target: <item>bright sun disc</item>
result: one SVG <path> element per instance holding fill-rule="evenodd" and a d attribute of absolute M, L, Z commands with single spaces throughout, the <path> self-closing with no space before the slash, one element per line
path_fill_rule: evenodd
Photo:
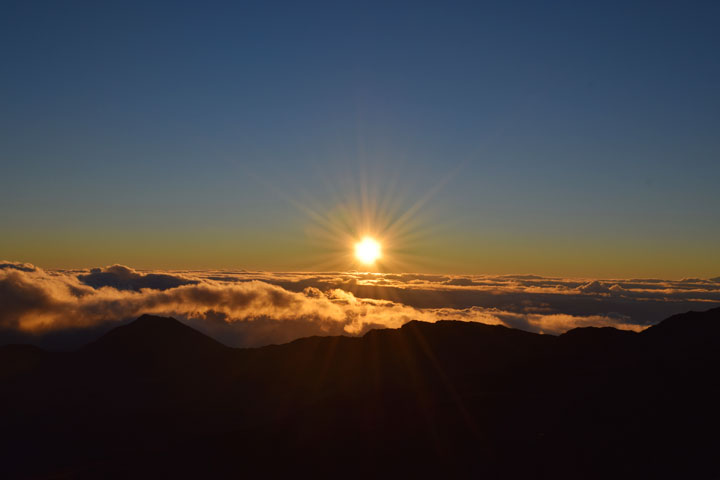
<path fill-rule="evenodd" d="M 375 240 L 369 237 L 365 237 L 355 245 L 355 254 L 357 259 L 364 264 L 373 264 L 381 255 L 381 248 L 379 243 Z"/>

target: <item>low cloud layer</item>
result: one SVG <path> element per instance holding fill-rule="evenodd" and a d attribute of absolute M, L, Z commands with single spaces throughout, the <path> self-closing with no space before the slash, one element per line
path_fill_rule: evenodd
<path fill-rule="evenodd" d="M 457 276 L 406 274 L 327 273 L 316 274 L 216 271 L 141 272 L 119 265 L 85 271 L 46 271 L 32 265 L 0 261 L 0 343 L 26 342 L 59 348 L 72 348 L 117 325 L 147 313 L 173 316 L 231 346 L 257 346 L 288 341 L 308 335 L 361 335 L 373 328 L 396 328 L 411 320 L 434 321 L 451 319 L 496 324 L 542 333 L 558 334 L 575 327 L 594 326 L 611 326 L 638 331 L 672 314 L 693 309 L 702 310 L 720 305 L 720 283 L 715 279 L 686 279 L 679 281 L 652 279 L 611 280 L 546 278 L 533 275 L 494 276 Z"/>
<path fill-rule="evenodd" d="M 154 273 L 140 273 L 128 267 L 121 265 L 114 265 L 104 268 L 99 268 L 91 269 L 89 273 L 78 275 L 78 279 L 85 284 L 97 288 L 106 286 L 121 290 L 130 290 L 139 291 L 146 288 L 151 289 L 165 290 L 183 285 L 194 284 L 199 282 L 182 276 Z"/>

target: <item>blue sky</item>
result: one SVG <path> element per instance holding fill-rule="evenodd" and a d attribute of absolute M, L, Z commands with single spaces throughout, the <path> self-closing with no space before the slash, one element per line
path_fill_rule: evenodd
<path fill-rule="evenodd" d="M 720 88 L 720 5 L 716 2 L 120 2 L 5 2 L 0 20 L 0 220 L 3 224 L 0 257 L 52 267 L 89 266 L 119 262 L 140 267 L 310 269 L 323 248 L 307 232 L 312 221 L 297 204 L 311 203 L 320 215 L 330 215 L 338 202 L 350 202 L 365 187 L 392 206 L 385 214 L 393 219 L 424 199 L 413 220 L 420 242 L 407 247 L 418 261 L 409 269 L 472 273 L 529 272 L 566 275 L 709 276 L 720 274 Z"/>

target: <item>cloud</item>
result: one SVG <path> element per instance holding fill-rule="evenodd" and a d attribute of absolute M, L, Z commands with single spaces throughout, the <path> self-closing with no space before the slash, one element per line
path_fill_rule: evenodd
<path fill-rule="evenodd" d="M 605 284 L 599 281 L 595 280 L 594 281 L 588 282 L 577 287 L 577 291 L 584 293 L 589 293 L 593 294 L 598 293 L 609 293 L 609 288 Z"/>
<path fill-rule="evenodd" d="M 710 280 L 687 279 L 677 282 L 662 280 L 584 280 L 540 277 L 532 275 L 506 276 L 451 276 L 412 274 L 318 273 L 287 273 L 228 271 L 140 272 L 121 265 L 82 271 L 47 271 L 28 264 L 5 262 L 0 265 L 0 343 L 23 341 L 48 345 L 49 339 L 58 339 L 57 345 L 64 346 L 87 341 L 89 337 L 145 313 L 173 316 L 232 346 L 255 346 L 285 342 L 308 335 L 361 335 L 373 328 L 396 328 L 411 320 L 429 321 L 458 320 L 496 324 L 537 332 L 557 334 L 578 326 L 609 326 L 639 330 L 672 314 L 693 309 L 705 309 L 720 303 L 720 284 Z"/>
<path fill-rule="evenodd" d="M 462 277 L 455 277 L 457 278 L 452 278 L 447 280 L 442 283 L 446 285 L 464 286 L 468 286 L 479 285 L 471 279 L 470 278 Z"/>
<path fill-rule="evenodd" d="M 2 260 L 4 261 L 0 261 L 0 269 L 12 269 L 22 271 L 30 272 L 35 270 L 36 268 L 34 265 L 26 263 L 12 262 L 6 261 Z"/>
<path fill-rule="evenodd" d="M 577 290 L 580 292 L 590 294 L 616 294 L 629 292 L 618 284 L 614 284 L 610 286 L 606 283 L 599 281 L 595 280 L 590 282 L 585 283 L 577 287 Z"/>
<path fill-rule="evenodd" d="M 174 275 L 153 273 L 144 274 L 122 265 L 113 265 L 108 267 L 91 269 L 89 273 L 77 276 L 79 280 L 87 285 L 97 288 L 108 286 L 113 287 L 119 290 L 132 290 L 137 291 L 147 288 L 164 290 L 184 285 L 197 283 L 197 281 L 188 279 Z"/>

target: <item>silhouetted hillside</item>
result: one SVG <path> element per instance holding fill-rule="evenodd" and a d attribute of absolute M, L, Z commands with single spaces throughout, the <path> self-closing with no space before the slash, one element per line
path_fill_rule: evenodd
<path fill-rule="evenodd" d="M 480 476 L 526 478 L 600 478 L 717 477 L 720 473 L 717 463 L 720 344 L 720 309 L 674 316 L 639 334 L 607 328 L 579 328 L 557 337 L 484 324 L 457 322 L 411 322 L 396 330 L 375 330 L 362 337 L 313 337 L 256 349 L 231 349 L 173 319 L 148 316 L 116 329 L 76 352 L 53 353 L 26 346 L 0 347 L 0 390 L 3 467 L 10 477 L 213 477 L 271 475 L 374 477 Z"/>
<path fill-rule="evenodd" d="M 200 350 L 204 351 L 224 348 L 220 343 L 201 333 L 171 318 L 148 315 L 143 315 L 133 322 L 116 328 L 99 339 L 84 347 L 85 351 L 91 350 L 107 352 L 111 351 L 117 354 L 131 354 L 139 350 L 170 354 L 177 353 L 188 348 L 190 353 Z"/>

